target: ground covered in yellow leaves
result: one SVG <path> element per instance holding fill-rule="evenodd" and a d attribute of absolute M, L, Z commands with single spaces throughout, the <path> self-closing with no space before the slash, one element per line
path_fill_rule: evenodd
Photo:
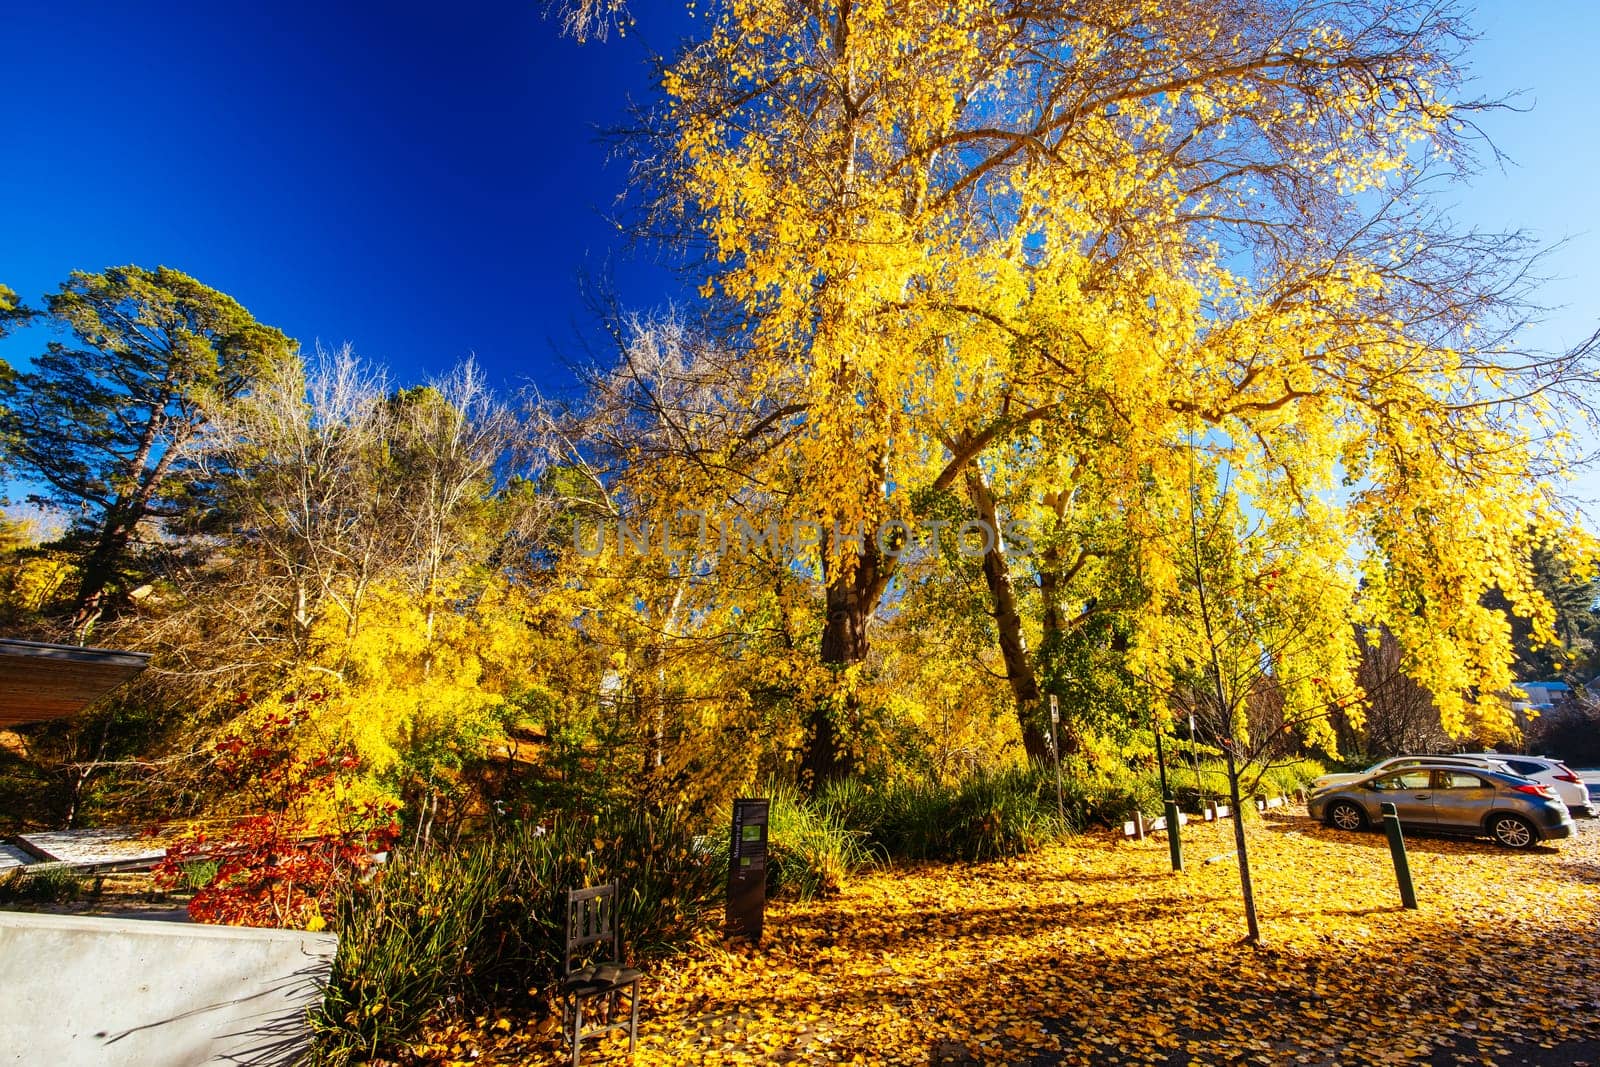
<path fill-rule="evenodd" d="M 1521 854 L 1483 842 L 1411 836 L 1409 846 L 1420 911 L 1402 910 L 1383 835 L 1340 833 L 1295 815 L 1276 816 L 1247 824 L 1265 944 L 1246 945 L 1230 825 L 1188 826 L 1185 873 L 1171 874 L 1164 839 L 1129 844 L 1089 836 L 1014 862 L 881 870 L 859 878 L 837 899 L 769 905 L 766 938 L 760 950 L 707 948 L 650 968 L 637 1064 L 926 1063 L 941 1040 L 961 1042 L 982 1062 L 1020 1064 L 1335 1064 L 1584 1062 L 1600 1023 L 1600 823 L 1582 823 L 1575 839 Z M 500 1022 L 500 1031 L 456 1032 L 439 1051 L 481 1063 L 555 1063 L 561 1055 L 557 1036 Z M 583 1057 L 593 1063 L 626 1047 L 609 1041 Z"/>

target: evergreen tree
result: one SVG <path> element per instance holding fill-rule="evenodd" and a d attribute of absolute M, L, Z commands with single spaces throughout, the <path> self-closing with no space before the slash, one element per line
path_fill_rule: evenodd
<path fill-rule="evenodd" d="M 107 595 L 118 586 L 142 521 L 179 514 L 187 459 L 211 412 L 242 394 L 272 364 L 295 358 L 295 343 L 278 330 L 259 323 L 234 299 L 174 269 L 125 266 L 94 274 L 76 271 L 46 302 L 44 317 L 70 333 L 73 341 L 52 341 L 30 368 L 0 380 L 0 431 L 13 471 L 38 486 L 30 501 L 63 509 L 72 518 L 67 540 L 79 559 L 74 624 L 81 631 L 107 608 Z"/>

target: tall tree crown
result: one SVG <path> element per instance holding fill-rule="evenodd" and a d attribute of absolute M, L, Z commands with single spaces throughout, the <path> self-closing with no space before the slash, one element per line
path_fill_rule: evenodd
<path fill-rule="evenodd" d="M 52 341 L 31 367 L 0 384 L 0 427 L 17 470 L 40 487 L 31 499 L 66 510 L 86 554 L 79 597 L 82 612 L 111 581 L 140 522 L 151 516 L 173 516 L 181 509 L 187 451 L 204 430 L 210 414 L 233 401 L 273 367 L 296 359 L 294 342 L 277 329 L 258 323 L 236 300 L 174 269 L 126 266 L 97 273 L 76 272 L 46 301 L 45 316 L 71 333 L 74 342 Z"/>

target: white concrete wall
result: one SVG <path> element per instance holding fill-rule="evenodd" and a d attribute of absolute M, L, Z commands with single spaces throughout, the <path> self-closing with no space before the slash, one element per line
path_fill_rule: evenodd
<path fill-rule="evenodd" d="M 303 1053 L 310 1038 L 305 1011 L 317 1001 L 330 971 L 337 940 L 333 935 L 172 922 L 0 912 L 0 1063 L 156 1067 L 201 1064 L 290 1064 Z"/>

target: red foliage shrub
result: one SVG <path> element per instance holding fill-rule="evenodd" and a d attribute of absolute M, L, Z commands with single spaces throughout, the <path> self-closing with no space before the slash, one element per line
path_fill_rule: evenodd
<path fill-rule="evenodd" d="M 297 735 L 302 719 L 290 708 L 266 717 L 246 738 L 236 735 L 215 745 L 215 771 L 233 794 L 265 810 L 238 820 L 219 836 L 198 832 L 171 845 L 155 872 L 158 883 L 170 889 L 186 881 L 190 869 L 214 865 L 214 874 L 198 889 L 188 908 L 195 921 L 217 924 L 320 929 L 332 913 L 338 887 L 369 870 L 375 853 L 387 850 L 399 836 L 394 804 L 352 806 L 336 812 L 337 831 L 327 832 L 326 798 L 337 794 L 338 778 L 359 769 L 361 761 L 353 749 L 339 745 L 307 757 Z M 324 814 L 314 831 L 306 814 L 313 797 L 324 798 Z M 300 697 L 291 693 L 281 702 L 292 706 Z"/>

